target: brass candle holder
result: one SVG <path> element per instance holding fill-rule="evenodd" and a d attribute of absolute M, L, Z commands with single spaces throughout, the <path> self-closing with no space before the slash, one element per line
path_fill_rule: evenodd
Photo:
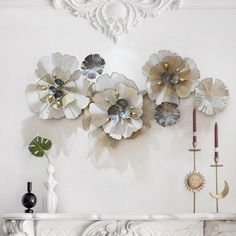
<path fill-rule="evenodd" d="M 229 186 L 227 182 L 228 181 L 224 181 L 224 187 L 223 191 L 219 193 L 218 188 L 219 187 L 218 184 L 218 168 L 220 168 L 224 166 L 220 164 L 219 163 L 219 158 L 220 157 L 216 156 L 214 158 L 214 164 L 209 167 L 211 167 L 215 168 L 215 191 L 217 192 L 213 193 L 209 193 L 212 198 L 215 199 L 216 203 L 216 213 L 219 213 L 219 199 L 223 199 L 224 198 L 228 195 L 229 191 Z"/>
<path fill-rule="evenodd" d="M 193 193 L 193 213 L 196 213 L 196 196 L 197 192 L 200 192 L 204 187 L 206 182 L 204 177 L 201 173 L 197 171 L 196 164 L 196 153 L 201 151 L 201 149 L 197 148 L 197 142 L 193 142 L 193 146 L 189 151 L 193 153 L 193 171 L 189 172 L 185 178 L 185 185 L 187 189 Z"/>

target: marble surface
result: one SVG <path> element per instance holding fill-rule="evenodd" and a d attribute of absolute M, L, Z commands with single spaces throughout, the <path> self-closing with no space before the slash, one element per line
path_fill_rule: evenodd
<path fill-rule="evenodd" d="M 195 220 L 193 221 L 200 220 L 236 220 L 236 213 L 217 213 L 219 214 L 211 213 L 207 213 L 185 214 L 154 214 L 132 215 L 107 215 L 93 214 L 83 215 L 67 214 L 63 214 L 57 213 L 59 214 L 36 213 L 32 214 L 18 213 L 8 213 L 10 214 L 5 214 L 1 217 L 5 220 L 15 220 L 13 219 L 22 220 L 77 220 L 144 220 L 142 221 L 149 220 L 156 220 L 160 221 L 175 220 Z"/>

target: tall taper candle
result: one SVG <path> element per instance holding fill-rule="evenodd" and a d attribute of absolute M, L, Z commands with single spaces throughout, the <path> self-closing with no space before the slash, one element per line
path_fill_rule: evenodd
<path fill-rule="evenodd" d="M 219 124 L 215 123 L 214 130 L 214 139 L 215 153 L 215 157 L 218 157 L 218 125 Z"/>
<path fill-rule="evenodd" d="M 196 110 L 194 107 L 193 112 L 193 146 L 196 146 L 197 142 L 197 136 L 196 131 L 197 133 L 196 119 Z"/>

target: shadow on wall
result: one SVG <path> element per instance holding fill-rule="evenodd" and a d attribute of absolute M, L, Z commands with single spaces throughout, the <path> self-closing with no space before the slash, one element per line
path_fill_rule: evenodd
<path fill-rule="evenodd" d="M 87 139 L 89 144 L 88 149 L 84 148 L 84 156 L 87 155 L 89 162 L 90 160 L 97 169 L 106 169 L 111 168 L 115 169 L 121 173 L 126 171 L 130 167 L 138 179 L 145 179 L 145 175 L 150 169 L 151 159 L 157 157 L 152 157 L 153 150 L 161 150 L 160 143 L 161 138 L 165 133 L 170 143 L 176 142 L 176 140 L 188 137 L 190 138 L 192 134 L 192 119 L 193 99 L 185 100 L 183 99 L 180 106 L 181 117 L 177 125 L 167 128 L 160 127 L 154 122 L 149 130 L 134 140 L 125 140 L 119 144 L 118 148 L 109 149 L 100 144 L 96 143 L 88 137 L 88 132 L 83 130 L 81 119 L 71 120 L 64 119 L 56 120 L 40 120 L 37 116 L 33 116 L 23 121 L 22 130 L 22 135 L 25 142 L 25 146 L 37 135 L 50 138 L 55 144 L 55 155 L 58 156 L 62 152 L 65 156 L 69 156 L 73 148 L 79 141 L 78 139 L 84 138 Z M 215 119 L 214 117 L 208 117 L 198 112 L 198 122 L 200 123 L 198 131 L 202 133 L 206 133 L 211 129 Z"/>
<path fill-rule="evenodd" d="M 145 179 L 145 174 L 149 171 L 151 158 L 150 151 L 152 147 L 158 147 L 157 139 L 155 131 L 151 133 L 149 129 L 147 132 L 133 140 L 128 140 L 130 139 L 124 140 L 119 145 L 119 146 L 113 149 L 109 149 L 100 144 L 96 144 L 90 141 L 90 151 L 88 154 L 88 158 L 94 163 L 95 167 L 99 169 L 106 168 L 104 169 L 113 168 L 121 172 L 121 173 L 125 171 L 130 167 L 138 179 Z"/>
<path fill-rule="evenodd" d="M 89 150 L 84 149 L 87 153 L 88 160 L 90 160 L 97 169 L 104 169 L 112 168 L 122 173 L 130 167 L 138 178 L 145 178 L 145 175 L 150 167 L 150 148 L 155 145 L 157 148 L 156 133 L 149 130 L 143 135 L 134 140 L 126 140 L 120 144 L 116 149 L 109 149 L 90 140 L 87 133 L 84 138 L 88 138 Z M 54 146 L 57 157 L 62 152 L 65 156 L 69 156 L 72 149 L 75 144 L 78 143 L 78 138 L 82 138 L 78 134 L 78 132 L 88 132 L 83 130 L 82 129 L 82 124 L 80 120 L 75 120 L 69 121 L 65 119 L 55 120 L 41 120 L 37 116 L 33 116 L 23 121 L 22 130 L 22 134 L 24 141 L 24 146 L 27 146 L 34 137 L 38 135 L 51 139 L 56 145 Z"/>
<path fill-rule="evenodd" d="M 56 155 L 58 155 L 61 151 L 67 156 L 69 155 L 72 148 L 73 144 L 76 140 L 77 135 L 78 133 L 78 129 L 81 128 L 81 124 L 80 120 L 75 120 L 69 121 L 65 119 L 55 120 L 42 120 L 37 117 L 37 116 L 33 116 L 23 121 L 22 130 L 22 134 L 24 141 L 24 146 L 28 145 L 33 138 L 38 135 L 41 136 L 46 137 L 52 140 L 54 144 L 57 144 L 53 147 L 55 147 Z M 68 139 L 73 136 L 73 143 L 68 144 Z"/>

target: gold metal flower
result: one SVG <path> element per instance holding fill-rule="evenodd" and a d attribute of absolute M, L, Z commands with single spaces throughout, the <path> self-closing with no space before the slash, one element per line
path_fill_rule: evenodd
<path fill-rule="evenodd" d="M 150 99 L 156 102 L 157 106 L 163 102 L 169 102 L 179 104 L 179 98 L 185 98 L 189 96 L 194 90 L 198 83 L 198 80 L 200 76 L 200 73 L 196 66 L 195 62 L 191 58 L 186 58 L 182 59 L 178 54 L 165 50 L 161 50 L 156 54 L 151 55 L 148 61 L 143 68 L 143 72 L 146 77 L 147 75 L 147 89 Z"/>
<path fill-rule="evenodd" d="M 193 192 L 197 192 L 201 191 L 204 187 L 206 182 L 204 177 L 201 173 L 196 171 L 191 171 L 193 172 L 189 172 L 185 178 L 185 185 L 188 190 Z"/>
<path fill-rule="evenodd" d="M 50 56 L 45 56 L 39 61 L 37 71 L 36 69 L 36 74 L 39 79 L 38 83 L 28 85 L 26 89 L 26 97 L 30 108 L 34 113 L 38 114 L 39 118 L 44 119 L 51 119 L 53 118 L 58 119 L 64 117 L 64 116 L 69 119 L 75 119 L 81 114 L 82 110 L 88 106 L 90 99 L 81 93 L 77 86 L 76 82 L 80 76 L 80 72 L 78 69 L 79 64 L 76 57 L 68 55 L 63 55 L 59 53 L 55 53 Z"/>

